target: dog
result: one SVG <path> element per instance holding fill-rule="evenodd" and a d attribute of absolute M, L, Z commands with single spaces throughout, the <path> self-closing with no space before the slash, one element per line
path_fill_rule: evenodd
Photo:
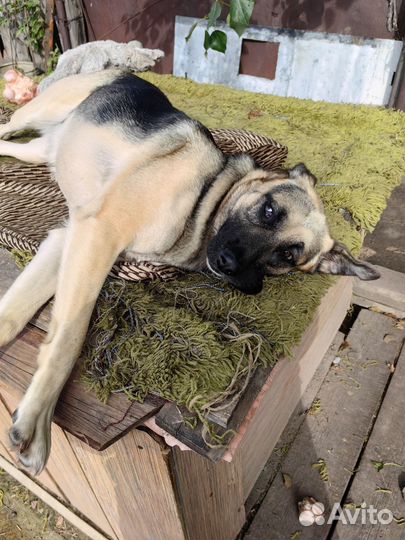
<path fill-rule="evenodd" d="M 42 472 L 50 452 L 50 426 L 56 402 L 81 350 L 93 309 L 101 288 L 113 264 L 121 254 L 137 260 L 165 263 L 191 271 L 207 269 L 242 292 L 255 295 L 261 291 L 265 276 L 275 276 L 297 270 L 310 273 L 354 275 L 364 280 L 376 279 L 380 275 L 369 264 L 355 259 L 344 246 L 331 238 L 321 202 L 315 190 L 316 179 L 302 163 L 288 170 L 264 171 L 246 154 L 227 157 L 219 150 L 209 132 L 202 124 L 176 109 L 159 89 L 135 75 L 115 70 L 75 75 L 56 82 L 12 116 L 9 123 L 0 127 L 0 138 L 5 139 L 15 132 L 29 128 L 39 130 L 41 136 L 25 144 L 0 140 L 0 154 L 12 156 L 28 162 L 49 164 L 68 203 L 69 219 L 66 225 L 50 232 L 32 261 L 0 301 L 0 346 L 4 346 L 18 334 L 42 305 L 55 296 L 49 331 L 39 353 L 38 368 L 26 393 L 14 415 L 9 435 L 21 463 L 35 474 Z"/>

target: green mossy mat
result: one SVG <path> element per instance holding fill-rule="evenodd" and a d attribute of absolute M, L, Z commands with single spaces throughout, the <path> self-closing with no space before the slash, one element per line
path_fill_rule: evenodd
<path fill-rule="evenodd" d="M 132 399 L 142 399 L 151 392 L 186 406 L 201 418 L 226 397 L 241 390 L 247 377 L 258 363 L 271 365 L 282 355 L 290 353 L 311 321 L 321 299 L 333 281 L 331 277 L 296 274 L 268 280 L 262 293 L 255 297 L 244 296 L 208 275 L 188 274 L 170 283 L 133 284 L 110 279 L 103 289 L 90 330 L 85 352 L 84 377 L 88 385 L 95 390 L 101 399 L 106 399 L 111 392 L 123 391 Z M 375 227 L 393 188 L 398 185 L 404 172 L 405 115 L 395 111 L 365 106 L 338 105 L 248 93 L 210 85 L 199 85 L 187 80 L 147 73 L 141 76 L 155 84 L 168 94 L 174 105 L 210 127 L 246 129 L 269 136 L 289 146 L 288 166 L 303 160 L 319 180 L 319 192 L 324 202 L 332 234 L 358 254 L 365 231 Z"/>

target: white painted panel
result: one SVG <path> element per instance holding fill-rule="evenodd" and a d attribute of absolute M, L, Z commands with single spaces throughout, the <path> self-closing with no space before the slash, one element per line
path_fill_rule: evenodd
<path fill-rule="evenodd" d="M 241 38 L 224 24 L 219 24 L 218 28 L 227 33 L 228 39 L 226 55 L 210 50 L 205 57 L 203 45 L 206 22 L 200 22 L 188 43 L 184 40 L 191 26 L 197 19 L 185 17 L 176 17 L 174 60 L 174 75 L 185 76 L 198 82 L 224 84 L 237 88 L 258 92 L 324 101 L 384 105 L 388 102 L 392 79 L 399 60 L 402 45 L 399 41 L 378 39 L 365 39 L 334 34 L 254 27 L 249 27 Z M 275 80 L 239 74 L 239 69 L 242 38 L 267 42 L 276 42 L 280 43 Z"/>

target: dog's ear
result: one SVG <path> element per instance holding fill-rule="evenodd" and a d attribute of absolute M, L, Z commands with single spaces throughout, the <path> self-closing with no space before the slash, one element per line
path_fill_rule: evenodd
<path fill-rule="evenodd" d="M 323 255 L 321 257 L 315 272 L 319 273 L 352 276 L 356 276 L 363 280 L 374 280 L 379 278 L 380 276 L 379 272 L 371 265 L 363 261 L 355 259 L 350 253 L 344 244 L 335 241 L 334 245 L 330 251 Z"/>
<path fill-rule="evenodd" d="M 317 182 L 316 178 L 308 169 L 303 163 L 296 164 L 296 166 L 289 170 L 289 178 L 298 181 L 304 181 L 309 182 L 313 186 L 315 186 Z"/>

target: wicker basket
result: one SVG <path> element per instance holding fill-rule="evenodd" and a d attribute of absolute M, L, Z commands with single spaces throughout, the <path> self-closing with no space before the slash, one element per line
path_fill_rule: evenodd
<path fill-rule="evenodd" d="M 0 163 L 0 244 L 9 248 L 35 253 L 42 241 L 50 230 L 60 225 L 67 217 L 68 213 L 64 198 L 45 165 L 30 165 L 10 160 Z M 261 167 L 268 169 L 280 167 L 286 159 L 288 151 L 286 147 L 269 138 L 249 132 L 240 130 L 215 129 L 210 131 L 217 145 L 225 154 L 230 155 L 245 152 L 252 156 Z M 114 265 L 111 274 L 132 281 L 156 279 L 171 279 L 177 275 L 179 270 L 171 266 L 121 260 Z M 0 120 L 6 121 L 9 115 L 7 109 L 1 109 Z"/>

